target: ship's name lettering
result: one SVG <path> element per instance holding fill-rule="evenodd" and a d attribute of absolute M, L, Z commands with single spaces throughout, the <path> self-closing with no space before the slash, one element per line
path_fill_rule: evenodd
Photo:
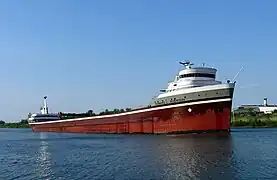
<path fill-rule="evenodd" d="M 185 98 L 183 98 L 177 99 L 176 98 L 169 100 L 170 103 L 177 102 L 181 102 L 185 101 Z M 165 100 L 159 100 L 155 102 L 155 103 L 159 105 L 163 104 L 167 104 L 167 101 Z"/>

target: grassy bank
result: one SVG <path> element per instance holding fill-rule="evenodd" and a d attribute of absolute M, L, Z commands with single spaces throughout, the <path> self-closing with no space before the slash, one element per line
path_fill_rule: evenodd
<path fill-rule="evenodd" d="M 231 126 L 234 127 L 254 127 L 252 128 L 259 127 L 277 127 L 277 112 L 275 112 L 271 114 L 267 114 L 255 112 L 248 111 L 250 112 L 237 114 L 234 113 L 231 120 Z"/>
<path fill-rule="evenodd" d="M 0 121 L 0 128 L 29 128 L 29 126 L 26 120 L 22 120 L 19 122 L 9 123 L 3 122 L 5 121 Z"/>

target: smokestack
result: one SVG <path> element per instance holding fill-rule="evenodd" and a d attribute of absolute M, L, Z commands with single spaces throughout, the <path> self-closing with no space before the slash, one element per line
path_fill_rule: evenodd
<path fill-rule="evenodd" d="M 264 106 L 265 106 L 269 105 L 267 103 L 267 98 L 264 98 Z"/>

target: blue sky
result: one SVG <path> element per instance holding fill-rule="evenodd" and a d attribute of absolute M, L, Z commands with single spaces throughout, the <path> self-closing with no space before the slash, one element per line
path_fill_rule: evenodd
<path fill-rule="evenodd" d="M 77 1 L 69 0 L 48 0 L 43 1 L 27 0 L 23 1 L 9 0 L 1 0 L 0 5 L 0 80 L 1 86 L 0 119 L 7 121 L 18 121 L 29 113 L 38 111 L 44 95 L 49 96 L 50 111 L 82 112 L 92 109 L 97 112 L 106 108 L 124 108 L 147 104 L 161 89 L 166 87 L 169 80 L 173 79 L 175 74 L 182 68 L 178 63 L 181 59 L 189 59 L 199 65 L 204 62 L 219 69 L 217 78 L 224 81 L 228 78 L 232 78 L 243 64 L 244 69 L 239 76 L 234 99 L 234 106 L 242 104 L 262 103 L 265 96 L 269 98 L 269 103 L 277 103 L 277 87 L 275 82 L 277 61 L 277 26 L 276 22 L 277 14 L 276 7 L 277 1 L 236 0 L 230 1 L 213 0 L 192 1 L 138 0 L 134 1 L 124 0 L 108 0 L 104 1 L 88 0 Z"/>

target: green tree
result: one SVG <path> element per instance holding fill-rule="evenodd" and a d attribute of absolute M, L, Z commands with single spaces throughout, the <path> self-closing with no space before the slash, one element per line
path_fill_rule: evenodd
<path fill-rule="evenodd" d="M 28 124 L 28 120 L 23 119 L 19 122 L 22 124 Z"/>
<path fill-rule="evenodd" d="M 121 111 L 118 109 L 114 109 L 113 112 L 113 114 L 117 114 Z"/>
<path fill-rule="evenodd" d="M 126 110 L 127 112 L 132 110 L 130 109 L 132 108 L 126 108 L 125 112 Z"/>
<path fill-rule="evenodd" d="M 90 116 L 94 116 L 96 114 L 92 111 L 94 110 L 88 110 L 89 117 Z"/>

